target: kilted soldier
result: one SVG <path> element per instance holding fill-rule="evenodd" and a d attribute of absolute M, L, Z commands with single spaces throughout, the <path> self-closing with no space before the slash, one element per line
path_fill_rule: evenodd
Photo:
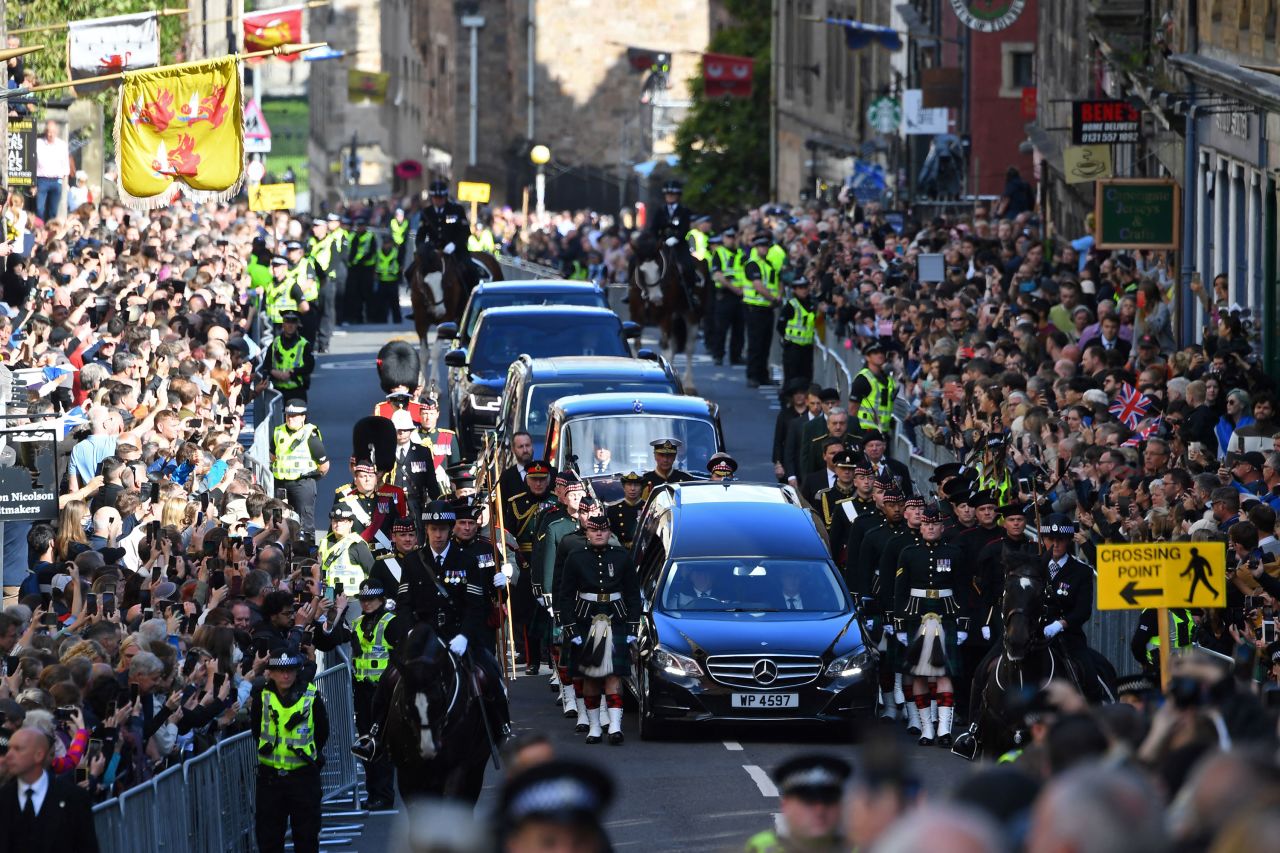
<path fill-rule="evenodd" d="M 938 719 L 936 735 L 941 746 L 950 746 L 954 712 L 953 678 L 959 676 L 957 646 L 967 638 L 967 614 L 962 617 L 957 592 L 969 579 L 961 577 L 962 551 L 941 541 L 945 521 L 935 503 L 924 509 L 920 532 L 925 542 L 904 549 L 898 560 L 894 588 L 894 614 L 897 639 L 907 649 L 904 665 L 913 682 L 915 703 L 921 714 L 921 746 L 935 743 L 934 721 L 927 712 L 929 701 L 929 681 L 935 678 L 938 695 Z"/>
<path fill-rule="evenodd" d="M 602 738 L 599 697 L 604 692 L 608 713 L 608 741 L 614 746 L 622 743 L 622 697 L 620 691 L 621 675 L 631 667 L 630 645 L 636 641 L 641 602 L 637 575 L 631 558 L 622 548 L 608 544 L 611 532 L 607 518 L 602 513 L 587 517 L 587 548 L 572 553 L 566 559 L 556 600 L 570 660 L 570 675 L 584 679 L 584 691 L 590 728 L 585 743 L 599 743 Z"/>

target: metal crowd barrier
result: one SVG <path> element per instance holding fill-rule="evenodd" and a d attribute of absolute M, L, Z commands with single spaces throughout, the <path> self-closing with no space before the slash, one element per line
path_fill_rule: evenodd
<path fill-rule="evenodd" d="M 333 802 L 350 795 L 354 808 L 359 808 L 359 790 L 356 759 L 350 752 L 355 740 L 354 705 L 351 670 L 345 662 L 325 670 L 318 675 L 315 682 L 325 705 L 330 724 L 330 735 L 324 751 L 325 763 L 321 771 L 323 802 Z"/>
<path fill-rule="evenodd" d="M 556 269 L 524 260 L 513 256 L 501 255 L 498 259 L 505 279 L 513 280 L 528 279 L 559 279 L 563 278 L 562 274 Z"/>
<path fill-rule="evenodd" d="M 211 749 L 95 807 L 94 816 L 101 853 L 133 853 L 138 850 L 162 853 L 252 853 L 256 846 L 253 836 L 256 752 L 252 732 L 244 732 L 220 742 Z"/>

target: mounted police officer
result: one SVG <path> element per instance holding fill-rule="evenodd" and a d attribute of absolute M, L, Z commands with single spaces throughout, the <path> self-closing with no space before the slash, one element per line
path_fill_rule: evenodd
<path fill-rule="evenodd" d="M 607 506 L 605 513 L 614 534 L 625 549 L 630 550 L 636 534 L 638 521 L 645 502 L 641 498 L 645 479 L 639 474 L 632 471 L 618 477 L 623 490 L 623 498 Z"/>
<path fill-rule="evenodd" d="M 284 853 L 286 830 L 291 830 L 294 851 L 316 853 L 319 849 L 322 793 L 320 775 L 324 750 L 329 734 L 329 722 L 324 702 L 315 685 L 298 678 L 302 658 L 281 650 L 268 661 L 266 682 L 252 692 L 250 717 L 257 744 L 258 769 L 256 786 L 255 833 L 258 849 L 267 853 Z"/>
<path fill-rule="evenodd" d="M 1094 572 L 1089 566 L 1069 553 L 1075 530 L 1070 518 L 1061 514 L 1050 514 L 1040 529 L 1041 540 L 1045 543 L 1049 580 L 1047 587 L 1046 623 L 1043 629 L 1043 637 L 1050 642 L 1056 640 L 1079 669 L 1081 693 L 1092 702 L 1110 701 L 1109 689 L 1101 682 L 1083 628 L 1091 617 L 1094 598 Z"/>
<path fill-rule="evenodd" d="M 893 611 L 897 641 L 906 649 L 905 668 L 914 683 L 914 701 L 921 718 L 920 745 L 933 745 L 936 737 L 941 746 L 950 746 L 954 714 L 953 678 L 960 677 L 956 647 L 967 639 L 967 614 L 962 613 L 956 591 L 969 582 L 961 569 L 963 556 L 959 549 L 942 542 L 943 520 L 937 505 L 930 505 L 923 510 L 920 533 L 924 541 L 901 551 L 894 583 Z M 938 719 L 936 733 L 932 716 L 928 713 L 930 680 L 935 680 L 938 699 Z"/>
<path fill-rule="evenodd" d="M 306 399 L 315 365 L 314 353 L 307 340 L 299 331 L 300 320 L 298 312 L 291 309 L 281 312 L 281 326 L 279 334 L 272 340 L 259 369 L 260 381 L 258 385 L 259 390 L 270 384 L 286 399 Z"/>
<path fill-rule="evenodd" d="M 589 744 L 599 743 L 602 738 L 599 697 L 604 692 L 607 707 L 608 741 L 611 745 L 621 744 L 623 707 L 620 689 L 621 677 L 631 666 L 630 646 L 636 641 L 640 615 L 640 591 L 634 564 L 626 550 L 609 543 L 611 533 L 607 519 L 600 513 L 586 518 L 587 547 L 571 552 L 565 560 L 556 599 L 560 621 L 571 658 L 571 675 L 582 679 L 589 729 L 585 742 Z"/>
<path fill-rule="evenodd" d="M 667 249 L 677 265 L 691 305 L 697 308 L 698 290 L 696 284 L 693 258 L 690 252 L 689 233 L 694 223 L 694 217 L 690 210 L 681 203 L 683 188 L 679 181 L 669 180 L 663 186 L 664 204 L 655 209 L 648 228 L 649 235 L 657 241 L 658 245 Z M 636 261 L 647 260 L 647 257 L 637 257 Z"/>
<path fill-rule="evenodd" d="M 429 244 L 457 264 L 469 293 L 479 281 L 479 271 L 471 260 L 469 247 L 470 229 L 465 208 L 460 204 L 449 199 L 449 186 L 447 182 L 437 179 L 430 183 L 428 205 L 422 210 L 420 223 L 415 239 L 417 250 L 422 253 L 425 244 Z"/>
<path fill-rule="evenodd" d="M 305 400 L 289 399 L 284 408 L 284 422 L 273 430 L 270 454 L 272 473 L 277 488 L 285 490 L 287 502 L 298 513 L 302 538 L 311 540 L 315 526 L 315 506 L 317 481 L 328 473 L 330 465 L 318 427 L 306 421 L 308 408 Z"/>

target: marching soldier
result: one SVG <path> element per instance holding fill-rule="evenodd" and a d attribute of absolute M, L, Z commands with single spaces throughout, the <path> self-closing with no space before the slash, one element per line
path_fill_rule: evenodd
<path fill-rule="evenodd" d="M 550 467 L 544 460 L 530 460 L 525 467 L 524 490 L 505 497 L 509 529 L 516 537 L 521 563 L 526 569 L 520 573 L 513 596 L 513 620 L 523 631 L 526 675 L 538 675 L 543 660 L 544 638 L 550 629 L 549 617 L 541 599 L 540 591 L 535 593 L 532 575 L 531 564 L 534 541 L 535 517 L 540 509 L 547 509 L 553 502 L 550 493 Z"/>
<path fill-rule="evenodd" d="M 439 418 L 439 404 L 436 396 L 428 396 L 421 404 L 422 423 L 418 439 L 425 446 L 431 450 L 436 477 L 443 492 L 452 491 L 451 484 L 447 469 L 461 462 L 460 445 L 454 430 L 437 426 Z"/>
<path fill-rule="evenodd" d="M 612 530 L 624 549 L 630 551 L 637 529 L 639 518 L 645 502 L 641 499 L 644 481 L 641 475 L 633 471 L 620 476 L 624 496 L 618 501 L 608 506 L 605 512 Z"/>
<path fill-rule="evenodd" d="M 314 535 L 316 490 L 318 480 L 327 474 L 330 466 L 318 427 L 306 421 L 308 408 L 304 399 L 289 399 L 284 408 L 284 423 L 274 428 L 270 453 L 272 473 L 277 487 L 285 491 L 287 502 L 299 515 L 302 538 L 310 540 Z"/>
<path fill-rule="evenodd" d="M 497 562 L 494 542 L 480 533 L 486 509 L 485 504 L 476 504 L 463 500 L 455 503 L 456 520 L 452 540 L 466 553 L 475 558 L 489 605 L 482 645 L 490 654 L 497 654 L 497 631 L 502 619 L 503 604 L 499 599 L 499 591 L 507 589 L 509 579 Z M 491 573 L 491 578 L 485 579 Z"/>
<path fill-rule="evenodd" d="M 354 461 L 352 469 L 353 481 L 338 488 L 335 493 L 335 502 L 347 506 L 353 514 L 353 530 L 365 540 L 371 548 L 386 549 L 391 547 L 390 536 L 394 522 L 408 515 L 407 498 L 403 489 L 387 483 L 380 483 L 378 470 L 373 462 L 367 459 Z"/>
<path fill-rule="evenodd" d="M 690 474 L 675 467 L 676 456 L 683 443 L 677 439 L 671 438 L 651 440 L 656 467 L 643 475 L 644 486 L 643 499 L 647 500 L 650 493 L 654 487 L 666 483 L 686 482 L 694 479 Z"/>
<path fill-rule="evenodd" d="M 747 841 L 744 853 L 787 853 L 791 851 L 805 851 L 809 853 L 834 853 L 848 849 L 840 833 L 840 806 L 845 783 L 853 771 L 850 764 L 838 758 L 817 754 L 794 757 L 785 762 L 774 771 L 773 778 L 780 796 L 781 823 L 773 829 L 760 832 Z"/>
<path fill-rule="evenodd" d="M 837 454 L 833 460 L 837 479 L 831 487 L 818 491 L 815 500 L 827 534 L 828 546 L 837 564 L 843 565 L 849 528 L 858 514 L 856 501 L 857 493 L 855 486 L 858 454 L 846 450 Z M 869 482 L 870 476 L 862 478 Z"/>
<path fill-rule="evenodd" d="M 320 770 L 329 733 L 329 722 L 324 702 L 315 684 L 298 678 L 301 658 L 282 650 L 268 661 L 266 682 L 252 692 L 250 717 L 258 748 L 258 772 L 256 789 L 255 834 L 259 851 L 266 853 L 284 853 L 286 830 L 291 830 L 294 850 L 306 853 L 319 851 L 322 796 Z"/>
<path fill-rule="evenodd" d="M 407 411 L 416 427 L 422 424 L 422 404 L 413 400 L 412 396 L 420 380 L 420 363 L 417 350 L 406 341 L 394 340 L 386 343 L 379 351 L 376 361 L 381 387 L 386 397 L 385 401 L 375 404 L 373 415 L 389 418 L 398 410 Z"/>
<path fill-rule="evenodd" d="M 409 517 L 415 521 L 420 518 L 422 508 L 428 502 L 441 497 L 440 485 L 436 476 L 434 461 L 430 449 L 414 440 L 417 430 L 408 411 L 401 409 L 393 412 L 391 419 L 396 431 L 397 440 L 395 466 L 389 478 L 390 483 L 405 492 Z"/>
<path fill-rule="evenodd" d="M 350 507 L 336 502 L 330 510 L 330 530 L 318 543 L 318 556 L 325 585 L 335 589 L 338 594 L 349 594 L 349 590 L 358 588 L 360 584 L 368 575 L 375 563 L 373 555 L 364 539 L 353 531 L 354 515 Z"/>
<path fill-rule="evenodd" d="M 712 482 L 717 482 L 733 479 L 739 466 L 736 460 L 727 453 L 720 451 L 710 457 L 706 466 Z"/>
<path fill-rule="evenodd" d="M 261 391 L 269 384 L 277 390 L 285 400 L 299 398 L 305 401 L 315 365 L 314 353 L 307 340 L 299 332 L 299 315 L 296 310 L 289 309 L 280 313 L 281 325 L 279 333 L 271 342 L 261 365 L 257 390 Z"/>
<path fill-rule="evenodd" d="M 945 541 L 956 542 L 977 527 L 976 512 L 973 506 L 971 489 L 972 481 L 958 477 L 949 481 L 939 491 L 950 505 L 953 513 L 948 519 L 944 536 Z"/>
<path fill-rule="evenodd" d="M 391 654 L 407 637 L 412 626 L 411 620 L 387 610 L 388 593 L 377 581 L 366 579 L 359 584 L 359 607 L 362 615 L 349 629 L 353 654 L 353 692 L 357 729 L 361 735 L 371 731 L 373 699 L 379 683 L 388 669 Z M 365 763 L 367 799 L 362 806 L 368 811 L 390 810 L 394 804 L 394 765 L 385 752 Z"/>
<path fill-rule="evenodd" d="M 557 476 L 557 485 L 563 484 L 560 504 L 545 512 L 540 519 L 530 569 L 534 579 L 534 592 L 537 597 L 546 596 L 557 614 L 562 605 L 555 597 L 555 560 L 560 540 L 578 528 L 578 510 L 586 488 L 573 472 L 562 471 Z M 569 675 L 569 666 L 561 645 L 557 667 L 560 681 L 563 712 L 566 717 L 577 716 L 577 695 Z"/>
<path fill-rule="evenodd" d="M 631 666 L 630 645 L 636 641 L 640 611 L 640 592 L 635 567 L 629 555 L 619 547 L 609 544 L 610 528 L 604 515 L 590 515 L 586 521 L 588 547 L 571 553 L 566 559 L 557 596 L 561 625 L 571 651 L 571 671 L 573 676 L 582 678 L 589 728 L 585 743 L 600 743 L 602 736 L 599 703 L 601 691 L 605 696 L 608 718 L 608 742 L 615 746 L 623 742 L 622 723 L 623 708 L 620 688 L 621 674 Z"/>
<path fill-rule="evenodd" d="M 743 300 L 747 351 L 746 358 L 746 371 L 747 387 L 752 388 L 776 384 L 768 371 L 768 356 L 772 341 L 774 310 L 781 300 L 780 282 L 777 269 L 765 258 L 774 238 L 769 232 L 763 232 L 752 241 L 751 255 L 743 265 Z"/>
<path fill-rule="evenodd" d="M 861 512 L 850 526 L 845 546 L 845 556 L 844 568 L 846 584 L 855 595 L 870 594 L 869 581 L 865 580 L 857 560 L 863 541 L 868 533 L 886 521 L 883 504 L 886 484 L 881 481 L 872 479 L 872 506 Z M 861 588 L 859 584 L 866 584 L 866 588 Z"/>
<path fill-rule="evenodd" d="M 356 229 L 350 238 L 347 254 L 348 272 L 344 297 L 346 322 L 358 324 L 365 322 L 365 312 L 374 310 L 372 300 L 374 295 L 376 254 L 374 234 L 368 230 L 369 221 L 367 215 L 356 219 Z"/>
<path fill-rule="evenodd" d="M 861 596 L 871 596 L 874 600 L 869 609 L 873 611 L 880 626 L 885 626 L 893 610 L 892 591 L 892 575 L 885 570 L 883 558 L 893 540 L 910 532 L 906 519 L 907 498 L 898 489 L 896 485 L 890 484 L 883 491 L 881 510 L 884 516 L 883 522 L 866 533 L 862 541 L 855 562 L 861 573 L 855 581 L 854 587 Z M 881 635 L 882 664 L 879 671 L 881 682 L 882 718 L 896 719 L 896 704 L 907 703 L 908 729 L 918 724 L 911 715 L 911 708 L 900 669 L 901 651 L 894 643 L 895 638 L 890 630 Z M 912 498 L 913 514 L 917 514 L 917 499 Z M 885 700 L 891 695 L 894 700 L 892 704 Z M 899 691 L 903 691 L 902 699 L 898 698 Z"/>
<path fill-rule="evenodd" d="M 954 712 L 953 679 L 960 675 L 955 649 L 967 639 L 967 619 L 962 613 L 955 591 L 963 587 L 965 580 L 960 569 L 964 556 L 957 547 L 942 542 L 943 519 L 937 505 L 929 505 L 923 512 L 921 527 L 922 543 L 904 549 L 900 555 L 894 584 L 893 611 L 897 639 L 906 652 L 905 667 L 913 682 L 914 702 L 921 721 L 920 745 L 932 745 L 936 739 L 941 746 L 950 746 Z M 938 720 L 936 733 L 932 717 L 928 712 L 930 679 L 935 679 L 938 698 Z"/>

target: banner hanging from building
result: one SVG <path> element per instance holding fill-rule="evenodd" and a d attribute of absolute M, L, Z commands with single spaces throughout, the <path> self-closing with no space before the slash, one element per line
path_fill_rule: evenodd
<path fill-rule="evenodd" d="M 354 103 L 362 100 L 378 104 L 385 103 L 389 86 L 389 74 L 381 72 L 362 71 L 351 68 L 348 72 L 348 101 Z"/>
<path fill-rule="evenodd" d="M 753 88 L 754 59 L 749 57 L 707 53 L 703 57 L 703 74 L 705 94 L 706 98 L 729 97 L 751 97 Z"/>
<path fill-rule="evenodd" d="M 68 26 L 68 65 L 69 77 L 73 82 L 89 77 L 152 67 L 159 65 L 159 34 L 157 13 L 149 12 L 70 22 Z M 109 84 L 82 84 L 76 87 L 79 96 Z"/>
<path fill-rule="evenodd" d="M 269 9 L 245 14 L 243 20 L 243 30 L 244 48 L 246 52 L 271 49 L 280 45 L 302 43 L 303 5 L 296 5 Z M 279 55 L 274 58 L 289 62 L 297 61 L 302 54 Z"/>
<path fill-rule="evenodd" d="M 149 71 L 126 72 L 121 86 L 116 129 L 116 144 L 120 162 L 119 186 L 124 197 L 136 205 L 153 208 L 168 203 L 175 184 L 194 199 L 223 200 L 238 192 L 244 169 L 243 116 L 239 73 L 234 56 L 182 64 Z"/>

